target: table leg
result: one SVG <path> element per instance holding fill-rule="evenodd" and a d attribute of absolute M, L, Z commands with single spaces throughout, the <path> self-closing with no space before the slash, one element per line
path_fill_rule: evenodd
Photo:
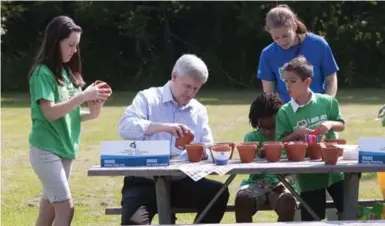
<path fill-rule="evenodd" d="M 286 180 L 284 176 L 279 174 L 277 174 L 278 179 L 282 182 L 285 186 L 292 194 L 303 206 L 309 213 L 313 218 L 316 221 L 320 221 L 320 218 L 311 208 L 300 196 L 291 186 Z"/>
<path fill-rule="evenodd" d="M 172 224 L 172 217 L 171 202 L 170 189 L 170 185 L 171 177 L 156 177 L 154 178 L 155 182 L 156 191 L 157 207 L 159 219 L 159 224 Z"/>
<path fill-rule="evenodd" d="M 209 203 L 196 219 L 194 223 L 195 224 L 199 224 L 199 223 L 207 213 L 212 206 L 223 192 L 229 186 L 236 176 L 236 174 L 231 174 L 222 186 L 221 188 Z"/>
<path fill-rule="evenodd" d="M 342 215 L 342 219 L 340 220 L 356 220 L 357 216 L 358 203 L 359 189 L 359 177 L 360 177 L 359 173 L 345 173 L 344 176 L 344 209 Z"/>

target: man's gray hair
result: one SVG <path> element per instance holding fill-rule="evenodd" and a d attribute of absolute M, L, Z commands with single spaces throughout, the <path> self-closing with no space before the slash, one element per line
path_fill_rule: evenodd
<path fill-rule="evenodd" d="M 174 73 L 178 76 L 190 76 L 199 79 L 202 83 L 206 83 L 206 82 L 208 78 L 208 70 L 206 65 L 200 58 L 193 54 L 184 54 L 177 60 L 173 68 L 172 73 L 173 75 Z"/>

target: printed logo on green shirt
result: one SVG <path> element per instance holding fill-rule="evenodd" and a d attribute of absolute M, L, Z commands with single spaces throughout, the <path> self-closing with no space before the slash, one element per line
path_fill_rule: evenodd
<path fill-rule="evenodd" d="M 70 98 L 69 89 L 68 91 L 67 87 L 63 86 L 60 86 L 59 91 L 60 99 L 61 101 L 65 101 L 69 99 Z"/>
<path fill-rule="evenodd" d="M 296 127 L 294 129 L 309 128 L 314 128 L 318 126 L 321 123 L 325 121 L 327 121 L 327 116 L 326 114 L 322 114 L 324 115 L 317 116 L 310 118 L 297 121 Z"/>
<path fill-rule="evenodd" d="M 307 121 L 305 120 L 301 120 L 297 122 L 297 126 L 296 127 L 297 129 L 302 128 L 307 128 Z"/>

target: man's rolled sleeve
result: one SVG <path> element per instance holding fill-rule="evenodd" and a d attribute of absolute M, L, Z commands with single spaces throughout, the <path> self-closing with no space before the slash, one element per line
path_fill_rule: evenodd
<path fill-rule="evenodd" d="M 202 126 L 202 130 L 201 143 L 208 144 L 212 144 L 213 142 L 213 137 L 211 129 L 209 125 L 209 120 L 206 108 L 204 106 L 200 114 Z"/>
<path fill-rule="evenodd" d="M 139 92 L 135 97 L 131 105 L 127 107 L 120 121 L 119 126 L 119 134 L 123 139 L 132 140 L 143 140 L 146 132 L 148 128 L 152 122 L 148 120 L 148 104 L 146 99 L 142 92 Z"/>
<path fill-rule="evenodd" d="M 203 107 L 202 111 L 201 111 L 199 116 L 201 120 L 202 130 L 201 138 L 200 143 L 202 143 L 208 145 L 213 144 L 213 137 L 211 129 L 209 125 L 209 120 L 207 111 L 205 107 Z M 204 159 L 208 158 L 210 155 L 210 151 L 207 147 L 205 150 L 206 156 L 205 154 Z"/>

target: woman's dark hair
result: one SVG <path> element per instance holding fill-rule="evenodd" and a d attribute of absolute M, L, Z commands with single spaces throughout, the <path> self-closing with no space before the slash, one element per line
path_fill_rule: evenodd
<path fill-rule="evenodd" d="M 295 23 L 297 26 L 296 34 L 303 34 L 307 33 L 307 28 L 303 22 L 299 20 L 296 14 L 291 10 L 289 6 L 285 4 L 281 4 L 271 9 L 267 14 L 267 15 L 265 19 L 265 30 L 269 33 L 270 29 L 284 27 L 293 25 Z"/>
<path fill-rule="evenodd" d="M 264 93 L 257 97 L 253 102 L 250 107 L 249 114 L 249 121 L 252 127 L 256 129 L 257 127 L 258 129 L 258 124 L 260 119 L 266 117 L 271 116 L 277 113 L 279 109 L 283 104 L 283 102 L 280 98 L 278 93 Z"/>
<path fill-rule="evenodd" d="M 30 77 L 35 69 L 38 65 L 43 64 L 47 66 L 53 73 L 59 85 L 64 85 L 64 80 L 61 74 L 64 68 L 67 72 L 71 81 L 75 87 L 83 87 L 85 83 L 82 77 L 82 68 L 80 56 L 80 50 L 77 45 L 77 52 L 73 54 L 69 62 L 63 63 L 60 45 L 60 41 L 69 37 L 72 32 L 82 32 L 82 28 L 76 24 L 72 19 L 67 16 L 57 16 L 50 21 L 45 30 L 44 37 L 43 41 L 40 47 L 31 70 L 29 73 L 28 77 Z"/>

